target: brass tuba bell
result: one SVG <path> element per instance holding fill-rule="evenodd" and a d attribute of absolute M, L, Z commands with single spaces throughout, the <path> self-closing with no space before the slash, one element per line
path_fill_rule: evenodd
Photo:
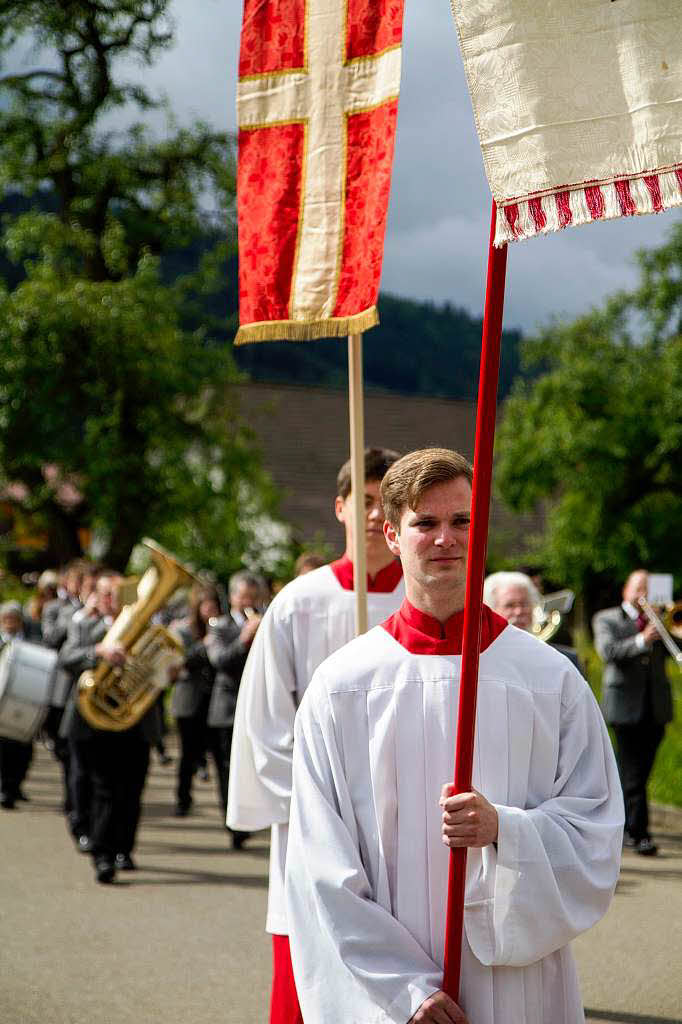
<path fill-rule="evenodd" d="M 86 670 L 78 679 L 77 700 L 79 711 L 92 727 L 112 731 L 124 731 L 135 725 L 152 705 L 167 684 L 169 668 L 182 662 L 182 644 L 163 625 L 150 625 L 151 617 L 166 604 L 176 589 L 199 582 L 198 577 L 152 540 L 145 538 L 141 543 L 151 551 L 152 562 L 138 583 L 134 602 L 123 607 L 101 642 L 105 645 L 119 645 L 126 649 L 127 657 L 123 667 L 114 667 L 103 661 L 93 670 Z"/>

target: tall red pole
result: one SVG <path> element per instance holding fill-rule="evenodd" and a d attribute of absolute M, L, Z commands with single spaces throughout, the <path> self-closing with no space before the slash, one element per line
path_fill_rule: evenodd
<path fill-rule="evenodd" d="M 483 589 L 491 491 L 494 440 L 507 255 L 507 247 L 495 248 L 493 244 L 496 219 L 496 205 L 493 200 L 480 370 L 474 462 L 472 505 L 463 631 L 462 663 L 455 760 L 454 785 L 456 793 L 471 791 L 476 711 Z M 450 857 L 443 989 L 456 1001 L 459 996 L 467 848 L 452 849 Z"/>

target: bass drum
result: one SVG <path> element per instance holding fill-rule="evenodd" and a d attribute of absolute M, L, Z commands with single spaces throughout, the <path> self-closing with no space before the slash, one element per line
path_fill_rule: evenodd
<path fill-rule="evenodd" d="M 24 742 L 30 742 L 41 726 L 49 706 L 56 670 L 57 652 L 40 645 L 20 640 L 15 640 L 5 646 L 0 655 L 0 736 Z"/>

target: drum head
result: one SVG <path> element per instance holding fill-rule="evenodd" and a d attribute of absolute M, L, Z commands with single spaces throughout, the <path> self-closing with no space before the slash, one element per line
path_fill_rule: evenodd
<path fill-rule="evenodd" d="M 16 639 L 0 651 L 0 736 L 24 742 L 30 742 L 42 724 L 49 705 L 54 681 L 58 653 L 40 645 Z"/>

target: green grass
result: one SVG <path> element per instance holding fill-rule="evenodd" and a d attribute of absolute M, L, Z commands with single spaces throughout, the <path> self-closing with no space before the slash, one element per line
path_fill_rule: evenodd
<path fill-rule="evenodd" d="M 671 683 L 674 701 L 674 720 L 668 724 L 663 742 L 659 748 L 648 788 L 650 800 L 658 803 L 682 807 L 682 671 L 668 660 L 667 669 Z M 600 700 L 602 663 L 593 646 L 586 642 L 578 643 L 579 653 L 583 664 L 586 668 L 588 680 L 597 698 Z"/>

